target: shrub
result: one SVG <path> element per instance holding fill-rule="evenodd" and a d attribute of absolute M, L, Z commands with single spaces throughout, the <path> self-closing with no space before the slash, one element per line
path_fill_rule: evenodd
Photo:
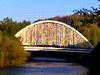
<path fill-rule="evenodd" d="M 0 63 L 1 65 L 1 67 L 13 66 L 21 64 L 23 64 L 29 55 L 30 54 L 26 51 L 25 51 L 23 47 L 19 41 L 19 40 L 13 37 L 9 37 L 5 35 L 4 35 L 2 39 L 2 43 L 0 43 L 0 49 L 1 53 L 0 51 L 1 55 L 1 56 L 0 60 L 3 62 Z"/>

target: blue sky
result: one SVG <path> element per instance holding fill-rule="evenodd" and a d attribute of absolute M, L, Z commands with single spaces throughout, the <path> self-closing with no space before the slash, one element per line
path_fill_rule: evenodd
<path fill-rule="evenodd" d="M 73 10 L 75 9 L 79 10 L 78 9 L 84 8 L 91 9 L 91 5 L 92 6 L 96 8 L 98 8 L 99 4 L 98 0 L 0 0 L 0 20 L 2 20 L 7 17 L 11 18 L 15 21 L 19 21 L 17 22 L 25 20 L 27 21 L 30 20 L 32 22 L 38 19 L 51 18 L 49 17 L 62 16 L 71 15 L 73 14 Z"/>

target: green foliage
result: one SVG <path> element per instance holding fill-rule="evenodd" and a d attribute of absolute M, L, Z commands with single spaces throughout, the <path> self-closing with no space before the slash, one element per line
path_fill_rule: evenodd
<path fill-rule="evenodd" d="M 0 67 L 4 66 L 3 65 L 3 58 L 4 54 L 3 56 L 3 51 L 1 47 L 0 50 Z M 0 31 L 0 46 L 2 43 L 2 37 L 3 39 L 2 31 Z"/>
<path fill-rule="evenodd" d="M 1 25 L 0 26 L 0 30 L 5 34 L 9 36 L 14 36 L 15 34 L 16 33 L 23 28 L 32 23 L 29 21 L 28 22 L 24 20 L 23 22 L 19 22 L 15 21 L 15 22 L 11 19 L 13 18 L 9 19 L 8 17 L 3 20 Z"/>
<path fill-rule="evenodd" d="M 100 28 L 96 25 L 98 24 L 93 23 L 95 24 L 89 24 L 89 25 L 78 28 L 79 31 L 92 43 L 94 47 L 95 47 L 100 40 Z"/>
<path fill-rule="evenodd" d="M 78 19 L 73 19 L 71 25 L 73 27 L 76 29 L 80 28 L 82 24 L 82 22 L 77 20 Z"/>
<path fill-rule="evenodd" d="M 4 52 L 4 60 L 3 65 L 6 66 L 11 66 L 21 64 L 25 62 L 25 61 L 29 55 L 27 52 L 28 51 L 25 51 L 21 45 L 21 43 L 16 39 L 14 39 L 5 35 L 4 34 L 3 40 L 3 44 L 2 42 L 1 47 L 4 47 L 2 48 Z"/>
<path fill-rule="evenodd" d="M 2 21 L 2 24 L 0 26 L 0 67 L 3 68 L 1 67 L 13 66 L 21 64 L 23 64 L 27 58 L 28 58 L 30 54 L 26 51 L 24 49 L 20 41 L 18 40 L 20 39 L 15 38 L 15 33 L 16 33 L 21 29 L 31 23 L 29 21 L 27 22 L 25 21 L 21 23 L 22 22 L 17 23 L 15 20 L 15 23 L 12 19 L 6 18 Z M 21 25 L 25 24 L 24 25 L 24 26 Z"/>
<path fill-rule="evenodd" d="M 97 13 L 100 13 L 98 9 L 95 9 L 92 7 L 93 10 L 84 9 L 84 8 L 80 10 L 78 10 L 75 12 L 82 15 L 79 16 L 83 15 L 83 17 L 79 20 L 82 24 L 80 28 L 77 28 L 77 30 L 79 30 L 87 39 L 88 37 L 88 40 L 93 44 L 94 48 L 100 40 L 100 15 Z M 77 26 L 76 24 L 74 27 Z M 97 11 L 99 12 L 96 12 Z M 75 23 L 74 22 L 74 24 L 75 24 Z"/>
<path fill-rule="evenodd" d="M 1 67 L 14 66 L 14 65 L 23 64 L 27 58 L 28 56 L 29 58 L 29 53 L 26 51 L 24 49 L 21 45 L 21 42 L 17 41 L 19 40 L 13 37 L 10 37 L 6 35 L 4 35 L 2 39 L 2 43 L 0 43 L 0 52 L 1 50 L 0 54 L 1 52 L 0 57 L 1 62 L 0 63 Z"/>
<path fill-rule="evenodd" d="M 2 43 L 3 34 L 1 30 L 0 33 L 0 43 Z"/>

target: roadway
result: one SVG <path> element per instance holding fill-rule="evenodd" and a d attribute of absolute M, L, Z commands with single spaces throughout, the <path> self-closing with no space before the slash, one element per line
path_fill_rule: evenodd
<path fill-rule="evenodd" d="M 24 49 L 28 51 L 45 51 L 58 52 L 70 52 L 83 53 L 92 53 L 90 52 L 94 49 L 88 49 L 76 48 L 61 48 L 49 47 L 30 47 L 24 46 Z"/>

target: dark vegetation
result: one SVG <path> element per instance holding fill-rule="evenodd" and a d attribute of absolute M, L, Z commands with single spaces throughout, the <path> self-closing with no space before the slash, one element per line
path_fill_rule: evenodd
<path fill-rule="evenodd" d="M 98 75 L 99 73 L 99 67 L 100 63 L 99 59 L 100 55 L 100 50 L 99 52 L 100 48 L 100 40 L 97 45 L 91 53 L 90 58 L 89 64 L 90 70 L 90 75 Z"/>
<path fill-rule="evenodd" d="M 29 21 L 25 21 L 25 20 L 22 22 L 13 21 L 12 19 L 7 17 L 8 18 L 6 18 L 1 21 L 0 22 L 0 67 L 3 67 L 16 65 L 24 63 L 24 62 L 27 58 L 29 55 L 29 53 L 24 50 L 19 40 L 20 39 L 15 38 L 15 33 L 16 33 L 20 30 L 28 25 L 30 25 L 31 22 Z M 80 10 L 74 10 L 75 13 L 73 15 L 60 17 L 61 16 L 58 16 L 46 19 L 40 19 L 36 21 L 35 22 L 43 20 L 54 20 L 58 21 L 63 22 L 70 25 L 80 32 L 92 43 L 95 48 L 94 49 L 94 51 L 91 56 L 92 57 L 94 58 L 90 60 L 95 60 L 95 59 L 100 48 L 100 44 L 99 44 L 98 43 L 100 40 L 100 9 L 96 8 L 91 7 L 93 8 L 91 10 L 85 9 L 84 8 Z M 93 65 L 93 63 L 90 64 Z M 97 44 L 99 45 L 97 46 Z"/>

